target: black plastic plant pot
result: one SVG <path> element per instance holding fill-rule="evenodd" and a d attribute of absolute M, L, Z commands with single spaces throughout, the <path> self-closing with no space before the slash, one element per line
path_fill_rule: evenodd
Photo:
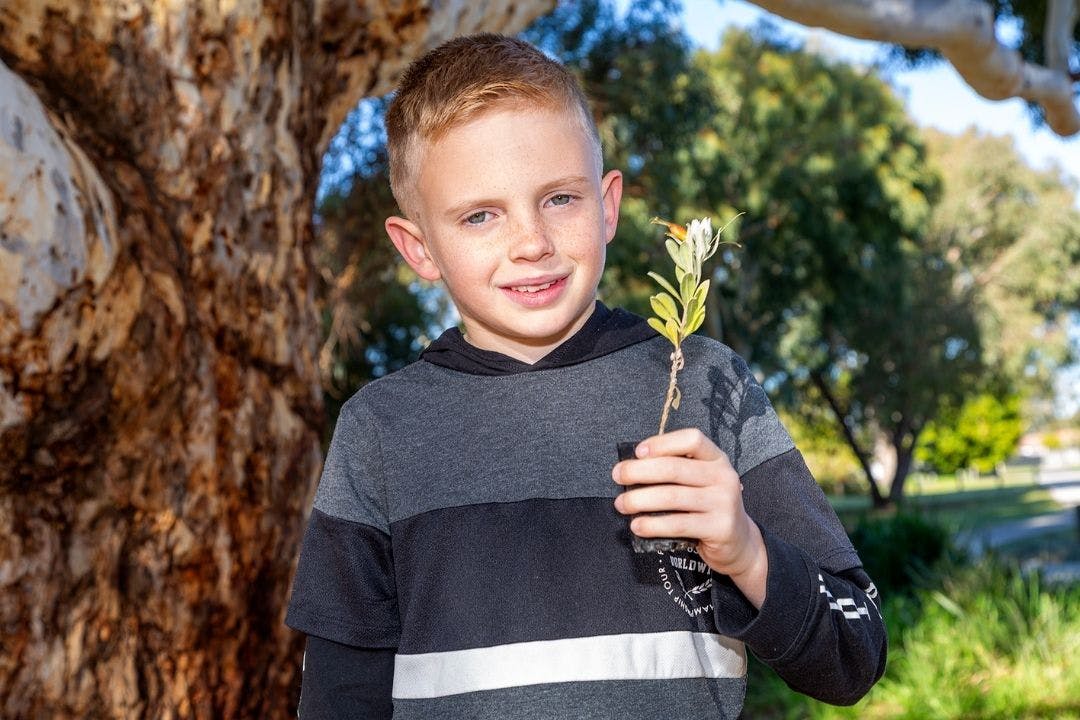
<path fill-rule="evenodd" d="M 631 544 L 634 551 L 640 553 L 670 552 L 695 549 L 696 545 L 695 541 L 683 538 L 642 538 L 631 532 Z M 632 442 L 617 442 L 618 457 L 620 461 L 635 459 L 635 449 L 639 441 Z M 649 513 L 652 514 L 661 515 L 665 513 Z M 625 489 L 633 489 L 633 485 Z"/>

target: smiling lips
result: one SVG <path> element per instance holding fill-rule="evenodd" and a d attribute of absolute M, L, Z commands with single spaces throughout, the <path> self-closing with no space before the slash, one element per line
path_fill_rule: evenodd
<path fill-rule="evenodd" d="M 542 307 L 555 301 L 566 287 L 568 275 L 555 278 L 543 278 L 529 279 L 522 284 L 507 285 L 500 288 L 510 299 L 521 305 L 528 307 Z"/>

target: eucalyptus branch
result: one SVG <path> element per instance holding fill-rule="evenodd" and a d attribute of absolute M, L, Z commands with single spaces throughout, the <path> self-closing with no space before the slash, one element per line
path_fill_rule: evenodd
<path fill-rule="evenodd" d="M 681 393 L 677 384 L 677 374 L 683 367 L 685 361 L 681 346 L 684 339 L 701 327 L 706 315 L 706 298 L 710 284 L 709 278 L 702 280 L 702 269 L 704 262 L 714 255 L 722 242 L 721 237 L 734 218 L 713 234 L 710 218 L 692 220 L 688 228 L 654 217 L 652 223 L 667 226 L 665 246 L 674 264 L 675 284 L 670 282 L 658 273 L 650 271 L 648 275 L 662 287 L 663 291 L 650 297 L 650 303 L 655 316 L 648 319 L 648 324 L 673 344 L 669 382 L 660 421 L 659 434 L 664 433 L 671 410 L 679 408 Z M 738 245 L 734 240 L 722 243 Z"/>

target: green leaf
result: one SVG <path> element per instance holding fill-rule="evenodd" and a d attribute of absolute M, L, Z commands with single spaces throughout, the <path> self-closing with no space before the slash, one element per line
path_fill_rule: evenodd
<path fill-rule="evenodd" d="M 677 348 L 679 346 L 681 339 L 679 327 L 678 323 L 674 320 L 668 319 L 665 324 L 666 330 L 666 335 Z"/>
<path fill-rule="evenodd" d="M 698 298 L 699 305 L 704 306 L 705 304 L 705 298 L 708 292 L 710 285 L 710 279 L 705 279 L 698 287 L 695 292 L 695 298 Z"/>
<path fill-rule="evenodd" d="M 688 335 L 691 334 L 701 327 L 705 318 L 705 311 L 704 307 L 699 307 L 693 316 L 691 316 L 686 331 Z"/>
<path fill-rule="evenodd" d="M 689 242 L 683 242 L 679 248 L 679 257 L 676 262 L 686 271 L 692 273 L 694 272 L 693 249 Z"/>
<path fill-rule="evenodd" d="M 676 343 L 668 333 L 666 325 L 657 318 L 648 318 L 647 322 L 653 329 L 673 343 L 673 345 L 677 345 Z"/>
<path fill-rule="evenodd" d="M 678 310 L 674 299 L 667 293 L 660 293 L 650 297 L 650 303 L 654 312 L 661 320 L 678 319 Z"/>
<path fill-rule="evenodd" d="M 679 261 L 680 253 L 680 245 L 674 240 L 669 238 L 665 242 L 665 246 L 669 255 L 677 267 L 682 267 Z"/>
<path fill-rule="evenodd" d="M 690 299 L 686 306 L 686 310 L 685 315 L 688 320 L 692 319 L 697 313 L 702 306 L 701 303 L 696 294 L 690 298 Z"/>
<path fill-rule="evenodd" d="M 684 306 L 688 304 L 693 296 L 696 286 L 695 280 L 691 274 L 687 273 L 681 278 L 680 285 L 680 291 L 679 296 Z"/>
<path fill-rule="evenodd" d="M 653 271 L 650 271 L 646 274 L 655 281 L 663 288 L 674 297 L 679 294 L 671 284 L 671 283 L 661 276 Z"/>

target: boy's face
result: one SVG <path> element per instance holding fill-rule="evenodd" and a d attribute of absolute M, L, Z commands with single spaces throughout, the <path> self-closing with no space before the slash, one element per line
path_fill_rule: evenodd
<path fill-rule="evenodd" d="M 606 245 L 615 235 L 621 193 L 621 173 L 613 170 L 601 179 L 590 138 L 577 119 L 568 112 L 504 103 L 447 132 L 435 142 L 423 142 L 418 158 L 413 201 L 413 219 L 387 218 L 386 229 L 397 249 L 422 278 L 443 281 L 460 314 L 469 343 L 533 363 L 580 329 L 593 311 L 596 289 L 604 266 Z"/>

